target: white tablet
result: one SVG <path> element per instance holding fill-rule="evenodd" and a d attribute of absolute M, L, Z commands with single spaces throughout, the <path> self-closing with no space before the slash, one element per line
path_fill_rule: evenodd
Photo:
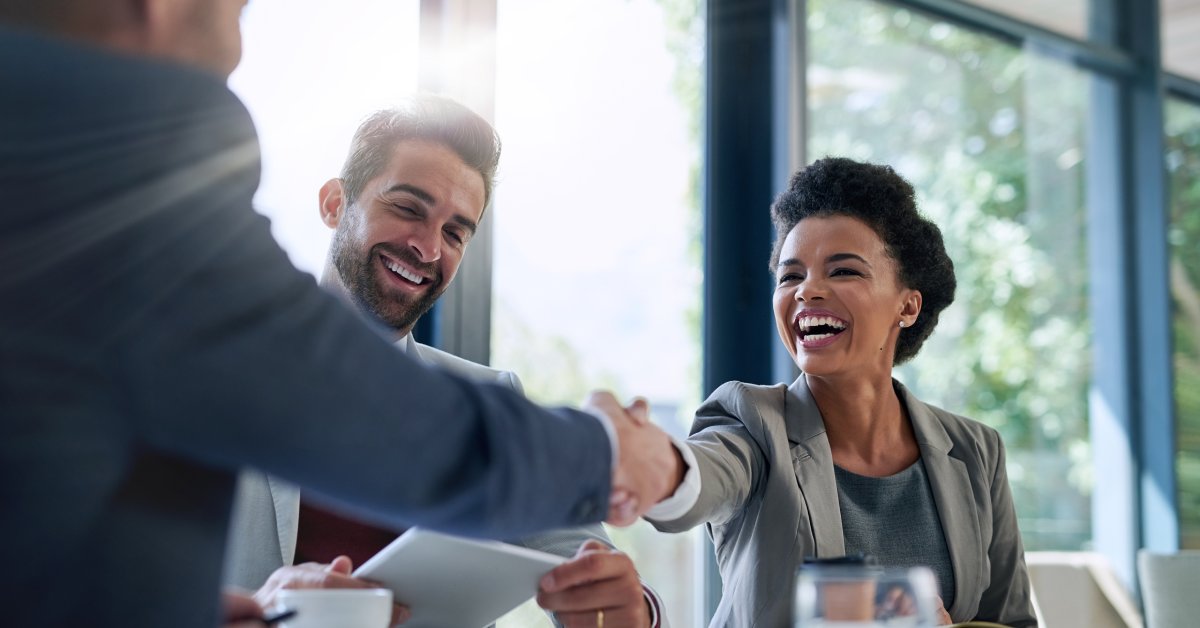
<path fill-rule="evenodd" d="M 377 581 L 393 591 L 396 603 L 408 606 L 413 615 L 404 628 L 483 628 L 537 594 L 539 578 L 568 559 L 556 555 L 500 542 L 469 539 L 413 528 L 403 534 L 357 569 L 353 577 Z"/>

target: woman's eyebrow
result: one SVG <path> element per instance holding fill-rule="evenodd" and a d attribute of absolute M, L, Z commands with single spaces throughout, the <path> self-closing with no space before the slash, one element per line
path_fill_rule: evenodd
<path fill-rule="evenodd" d="M 869 267 L 872 265 L 864 258 L 854 253 L 836 253 L 831 255 L 826 259 L 826 263 L 833 263 L 848 260 L 855 260 L 860 262 Z"/>

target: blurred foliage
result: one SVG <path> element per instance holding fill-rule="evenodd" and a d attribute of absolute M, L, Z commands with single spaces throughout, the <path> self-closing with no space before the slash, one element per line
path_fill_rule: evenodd
<path fill-rule="evenodd" d="M 1080 549 L 1090 542 L 1091 458 L 1088 439 L 1087 400 L 1090 366 L 1083 160 L 1088 84 L 1081 72 L 992 39 L 894 6 L 861 0 L 809 0 L 808 159 L 835 154 L 893 166 L 917 188 L 921 209 L 942 228 L 958 279 L 956 302 L 942 316 L 938 329 L 915 360 L 897 373 L 922 399 L 993 426 L 1001 432 L 1009 450 L 1008 469 L 1027 549 Z"/>
<path fill-rule="evenodd" d="M 540 404 L 579 406 L 593 390 L 604 389 L 612 391 L 620 398 L 626 398 L 619 384 L 619 378 L 607 371 L 589 372 L 584 366 L 584 361 L 575 348 L 563 337 L 531 329 L 506 301 L 496 297 L 493 318 L 493 335 L 502 338 L 504 342 L 493 342 L 492 364 L 501 364 L 519 376 L 527 396 Z"/>
<path fill-rule="evenodd" d="M 1169 173 L 1170 207 L 1168 239 L 1171 253 L 1170 280 L 1173 301 L 1174 365 L 1178 447 L 1177 464 L 1182 543 L 1187 548 L 1200 549 L 1200 244 L 1200 114 L 1200 106 L 1182 101 L 1170 101 L 1166 110 L 1167 142 L 1167 165 Z"/>

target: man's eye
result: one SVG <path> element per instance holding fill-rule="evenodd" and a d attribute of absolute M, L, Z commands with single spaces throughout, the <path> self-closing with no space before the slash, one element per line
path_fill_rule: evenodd
<path fill-rule="evenodd" d="M 456 244 L 460 245 L 465 243 L 465 237 L 460 233 L 449 229 L 446 233 L 449 240 Z"/>
<path fill-rule="evenodd" d="M 417 211 L 413 208 L 408 206 L 397 204 L 393 204 L 393 207 L 398 213 L 406 215 L 416 215 Z"/>

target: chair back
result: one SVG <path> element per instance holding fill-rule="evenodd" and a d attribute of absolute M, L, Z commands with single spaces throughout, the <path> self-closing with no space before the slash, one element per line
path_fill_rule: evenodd
<path fill-rule="evenodd" d="M 1200 624 L 1200 550 L 1187 550 L 1174 553 L 1161 553 L 1141 550 L 1138 555 L 1138 568 L 1141 594 L 1147 628 L 1194 628 Z"/>
<path fill-rule="evenodd" d="M 1025 554 L 1033 593 L 1035 597 L 1040 628 L 1143 628 L 1142 618 L 1132 596 L 1114 574 L 1108 562 L 1102 555 L 1092 552 L 1042 552 L 1032 551 Z"/>

